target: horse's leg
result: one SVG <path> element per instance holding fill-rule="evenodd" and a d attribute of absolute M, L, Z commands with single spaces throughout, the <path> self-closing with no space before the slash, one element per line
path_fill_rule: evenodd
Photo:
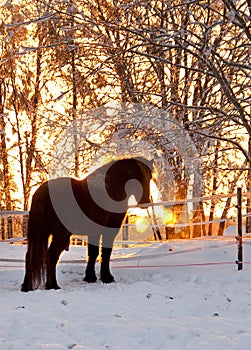
<path fill-rule="evenodd" d="M 88 252 L 88 259 L 87 266 L 85 272 L 85 276 L 83 279 L 84 281 L 89 283 L 93 283 L 97 281 L 97 279 L 95 271 L 95 266 L 96 260 L 99 254 L 99 247 L 100 235 L 96 235 L 94 236 L 88 237 L 88 248 L 87 246 Z"/>
<path fill-rule="evenodd" d="M 56 267 L 59 257 L 63 250 L 68 250 L 69 248 L 70 236 L 71 235 L 68 231 L 63 228 L 62 229 L 53 233 L 53 237 L 52 241 L 48 250 L 47 263 L 47 279 L 45 287 L 47 289 L 60 289 L 60 288 L 57 283 L 56 276 Z"/>
<path fill-rule="evenodd" d="M 101 260 L 101 264 L 100 277 L 102 282 L 105 283 L 111 283 L 115 281 L 113 276 L 110 271 L 110 259 L 112 251 L 113 245 L 114 240 L 117 233 L 113 232 L 107 232 L 103 234 L 102 239 Z"/>

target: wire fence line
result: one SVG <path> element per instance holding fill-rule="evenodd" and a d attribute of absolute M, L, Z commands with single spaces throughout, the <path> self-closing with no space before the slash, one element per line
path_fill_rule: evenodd
<path fill-rule="evenodd" d="M 209 215 L 205 215 L 203 205 L 207 205 L 223 203 L 229 198 L 237 197 L 237 193 L 224 194 L 192 198 L 182 200 L 154 202 L 137 205 L 129 205 L 129 210 L 127 218 L 122 227 L 118 236 L 117 240 L 126 241 L 143 241 L 147 239 L 152 239 L 156 229 L 160 230 L 162 239 L 191 238 L 206 236 L 206 229 L 211 225 L 215 227 L 221 223 L 236 225 L 237 218 L 236 202 L 224 209 L 231 209 L 236 213 L 227 217 L 215 218 L 211 219 Z M 19 241 L 26 238 L 27 233 L 29 211 L 0 211 L 0 241 Z M 176 216 L 173 222 L 166 223 L 157 218 L 155 221 L 151 216 L 151 222 L 145 225 L 145 232 L 137 232 L 137 215 L 133 215 L 133 209 L 146 209 L 151 207 L 168 209 Z M 245 203 L 246 199 L 251 197 L 251 193 L 242 193 L 242 205 L 243 211 L 242 218 L 245 219 L 251 216 L 251 208 L 247 208 Z M 75 234 L 72 240 L 77 244 L 85 244 L 85 240 L 81 239 Z M 201 205 L 196 207 L 195 203 L 199 203 Z M 193 204 L 188 210 L 189 203 Z M 217 229 L 215 229 L 213 234 L 216 235 Z"/>
<path fill-rule="evenodd" d="M 130 205 L 128 207 L 129 209 L 138 208 L 145 209 L 152 206 L 167 206 L 182 205 L 190 203 L 195 203 L 208 201 L 212 201 L 230 198 L 231 197 L 236 197 L 236 193 L 232 193 L 228 194 L 216 195 L 211 196 L 201 197 L 196 197 L 171 201 L 150 202 L 149 203 Z M 251 192 L 249 196 L 251 197 Z M 245 196 L 245 194 L 242 195 Z"/>

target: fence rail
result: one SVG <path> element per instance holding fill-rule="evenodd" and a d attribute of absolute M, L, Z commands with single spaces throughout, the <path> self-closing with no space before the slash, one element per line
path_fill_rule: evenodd
<path fill-rule="evenodd" d="M 166 201 L 129 206 L 129 213 L 127 218 L 117 237 L 117 241 L 143 241 L 153 237 L 154 230 L 156 229 L 156 221 L 162 237 L 166 239 L 187 238 L 191 238 L 205 236 L 209 226 L 216 227 L 222 224 L 230 224 L 237 225 L 238 219 L 238 213 L 236 209 L 237 201 L 237 193 L 226 194 L 172 201 Z M 29 212 L 25 211 L 0 211 L 0 241 L 12 240 L 19 239 L 27 236 L 28 218 Z M 133 213 L 133 209 L 138 208 L 145 209 L 155 207 L 151 215 L 159 208 L 171 210 L 175 217 L 174 223 L 164 223 L 159 220 L 152 220 L 144 232 L 137 232 L 136 217 Z M 227 208 L 235 211 L 235 215 L 225 217 L 215 218 L 209 215 L 205 216 L 203 205 L 214 207 L 221 202 L 225 204 L 227 199 L 235 198 L 233 203 Z M 250 216 L 250 211 L 245 206 L 244 201 L 251 196 L 251 193 L 242 193 L 242 218 L 246 218 Z M 74 235 L 72 239 L 73 244 L 82 244 L 86 241 Z M 213 234 L 216 235 L 217 228 L 215 228 Z"/>

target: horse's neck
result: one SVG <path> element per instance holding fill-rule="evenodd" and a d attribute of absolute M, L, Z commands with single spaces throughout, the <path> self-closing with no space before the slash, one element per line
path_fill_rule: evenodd
<path fill-rule="evenodd" d="M 107 170 L 104 168 L 100 169 L 99 169 L 93 173 L 89 175 L 85 181 L 85 182 L 87 185 L 100 190 L 104 190 L 105 186 L 106 174 Z"/>
<path fill-rule="evenodd" d="M 115 171 L 109 172 L 109 166 L 104 166 L 88 176 L 86 180 L 87 185 L 90 186 L 94 187 L 98 190 L 102 191 L 106 191 L 106 187 L 113 188 L 117 191 L 124 191 L 125 185 L 127 181 L 131 179 L 131 177 L 126 171 L 123 167 L 119 168 L 116 169 L 116 173 Z M 106 175 L 109 174 L 108 176 Z"/>

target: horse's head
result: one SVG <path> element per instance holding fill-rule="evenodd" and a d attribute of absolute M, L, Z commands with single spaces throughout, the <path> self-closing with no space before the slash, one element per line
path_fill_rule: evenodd
<path fill-rule="evenodd" d="M 137 203 L 141 203 L 141 204 L 150 202 L 150 181 L 152 178 L 153 162 L 148 160 L 144 158 L 127 158 L 115 161 L 108 164 L 105 170 L 105 184 L 106 192 L 109 196 L 109 198 L 117 202 L 119 206 L 123 207 L 122 203 L 126 208 L 129 197 L 133 195 L 136 199 Z M 104 204 L 108 205 L 106 201 Z"/>
<path fill-rule="evenodd" d="M 153 161 L 150 161 L 144 158 L 136 158 L 135 160 L 140 171 L 139 172 L 139 176 L 140 177 L 136 178 L 140 183 L 142 187 L 141 198 L 136 198 L 136 199 L 139 204 L 148 203 L 150 202 L 150 182 L 152 178 L 153 168 Z"/>

